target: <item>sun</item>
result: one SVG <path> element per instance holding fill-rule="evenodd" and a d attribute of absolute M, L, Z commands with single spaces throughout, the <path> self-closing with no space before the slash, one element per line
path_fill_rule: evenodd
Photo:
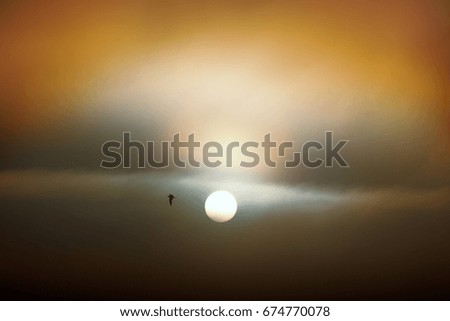
<path fill-rule="evenodd" d="M 226 191 L 216 191 L 209 195 L 205 203 L 205 209 L 206 213 L 210 219 L 214 221 L 219 223 L 226 222 L 230 220 L 235 216 L 237 209 L 237 202 L 234 196 L 230 193 Z"/>

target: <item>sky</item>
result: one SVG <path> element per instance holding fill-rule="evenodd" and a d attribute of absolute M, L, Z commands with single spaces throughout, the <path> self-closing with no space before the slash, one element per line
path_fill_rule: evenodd
<path fill-rule="evenodd" d="M 445 1 L 282 1 L 93 1 L 46 1 L 1 2 L 0 13 L 0 297 L 5 299 L 315 299 L 450 299 L 450 233 L 450 221 L 449 4 Z M 349 140 L 341 152 L 350 167 L 292 168 L 275 167 L 230 168 L 102 169 L 101 145 L 107 140 L 120 140 L 126 130 L 137 140 L 170 140 L 178 131 L 185 139 L 191 132 L 202 142 L 261 141 L 269 131 L 277 141 L 292 141 L 298 146 L 311 139 L 323 142 L 325 131 L 333 131 L 336 139 Z M 238 210 L 232 221 L 220 224 L 209 220 L 203 209 L 207 195 L 217 190 L 228 190 L 237 198 Z M 168 207 L 167 194 L 175 194 L 174 207 Z"/>

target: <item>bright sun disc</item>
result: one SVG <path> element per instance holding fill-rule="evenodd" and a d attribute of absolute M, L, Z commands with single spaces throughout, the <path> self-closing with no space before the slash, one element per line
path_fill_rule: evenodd
<path fill-rule="evenodd" d="M 205 209 L 206 213 L 210 219 L 214 221 L 219 223 L 226 222 L 233 218 L 236 213 L 237 209 L 237 202 L 234 196 L 230 193 L 226 191 L 216 191 L 209 195 L 205 203 Z"/>

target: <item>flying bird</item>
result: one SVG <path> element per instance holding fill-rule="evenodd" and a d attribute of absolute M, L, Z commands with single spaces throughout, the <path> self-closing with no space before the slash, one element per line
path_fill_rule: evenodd
<path fill-rule="evenodd" d="M 168 195 L 169 201 L 170 206 L 172 206 L 173 199 L 176 197 L 172 194 L 170 194 Z"/>

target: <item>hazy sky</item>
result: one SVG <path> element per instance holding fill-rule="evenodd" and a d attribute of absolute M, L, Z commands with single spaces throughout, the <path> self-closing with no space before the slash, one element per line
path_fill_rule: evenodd
<path fill-rule="evenodd" d="M 449 4 L 445 1 L 389 1 L 368 2 L 350 1 L 121 1 L 63 2 L 40 1 L 6 2 L 0 4 L 0 256 L 0 291 L 3 298 L 248 298 L 332 299 L 349 298 L 449 298 L 450 222 Z M 324 140 L 324 131 L 333 131 L 336 138 L 349 140 L 342 153 L 350 168 L 243 168 L 138 170 L 100 169 L 101 147 L 106 140 L 120 139 L 124 130 L 140 140 L 168 140 L 179 131 L 184 138 L 193 131 L 201 142 L 261 141 L 269 131 L 277 141 L 290 140 L 298 146 L 309 140 Z M 209 220 L 202 207 L 208 195 L 219 188 L 233 192 L 239 204 L 234 220 L 220 225 Z M 168 193 L 176 194 L 174 207 L 168 208 Z"/>

